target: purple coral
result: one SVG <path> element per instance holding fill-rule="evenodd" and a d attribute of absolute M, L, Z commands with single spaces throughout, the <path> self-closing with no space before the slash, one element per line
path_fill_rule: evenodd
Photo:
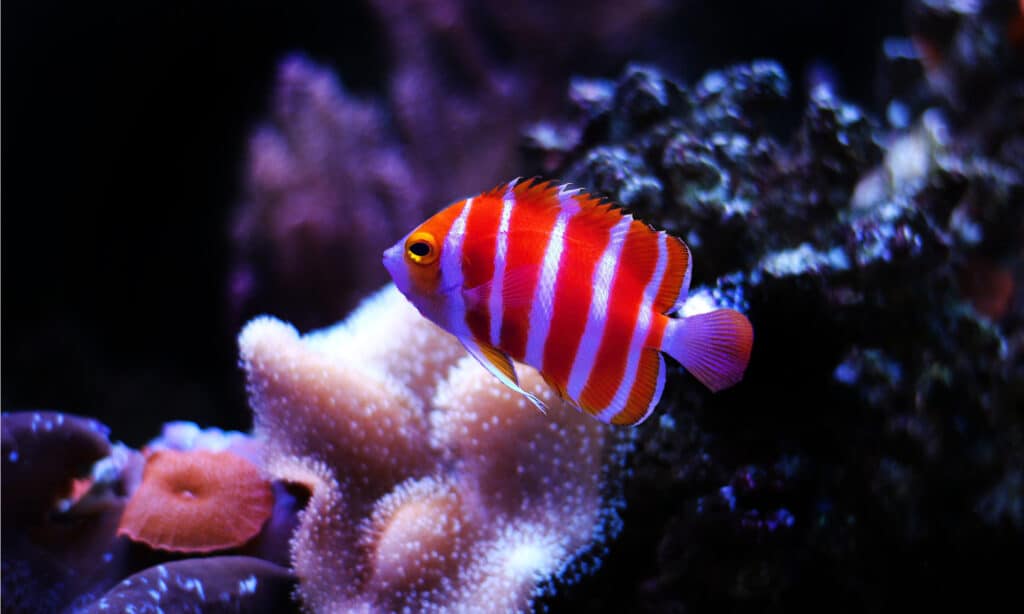
<path fill-rule="evenodd" d="M 388 239 L 401 233 L 407 220 L 422 217 L 424 199 L 380 109 L 345 92 L 331 72 L 300 57 L 292 57 L 281 63 L 272 123 L 261 126 L 250 139 L 246 201 L 239 210 L 234 225 L 234 237 L 239 250 L 231 288 L 236 309 L 243 313 L 257 305 L 287 314 L 302 323 L 321 321 L 348 310 L 358 296 L 383 283 L 385 276 L 380 267 L 367 266 L 387 245 Z"/>

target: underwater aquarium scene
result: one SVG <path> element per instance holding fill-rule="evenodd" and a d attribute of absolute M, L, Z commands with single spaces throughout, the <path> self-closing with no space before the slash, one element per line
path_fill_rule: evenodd
<path fill-rule="evenodd" d="M 667 0 L 397 0 L 81 3 L 3 2 L 0 47 L 2 174 L 0 418 L 0 611 L 6 613 L 757 613 L 1021 612 L 1024 571 L 1024 0 L 721 1 Z"/>

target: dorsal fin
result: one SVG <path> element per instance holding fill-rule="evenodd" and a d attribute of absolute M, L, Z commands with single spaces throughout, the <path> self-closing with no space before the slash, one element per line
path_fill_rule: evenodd
<path fill-rule="evenodd" d="M 497 185 L 491 189 L 481 193 L 478 198 L 495 198 L 500 201 L 508 191 L 509 187 L 514 185 L 521 180 L 521 178 L 517 178 L 509 182 Z"/>
<path fill-rule="evenodd" d="M 513 188 L 513 192 L 516 198 L 518 203 L 535 203 L 541 206 L 557 206 L 558 202 L 558 194 L 561 189 L 559 185 L 552 181 L 545 181 L 537 177 L 533 177 L 524 181 L 518 181 Z"/>
<path fill-rule="evenodd" d="M 570 197 L 575 206 L 579 207 L 586 216 L 602 217 L 613 216 L 616 222 L 623 216 L 629 214 L 604 197 L 597 197 L 580 187 L 571 187 L 571 184 L 557 182 L 553 180 L 544 180 L 538 177 L 533 177 L 528 179 L 517 178 L 507 183 L 501 184 L 481 194 L 479 198 L 494 198 L 500 201 L 510 192 L 515 197 L 517 206 L 536 207 L 542 209 L 555 208 L 559 209 L 569 200 L 565 197 Z"/>
<path fill-rule="evenodd" d="M 517 178 L 507 183 L 498 185 L 480 195 L 480 197 L 494 198 L 500 201 L 506 197 L 510 192 L 516 200 L 517 205 L 535 206 L 546 208 L 559 206 L 558 194 L 565 187 L 553 181 L 545 181 L 536 176 L 525 180 Z"/>

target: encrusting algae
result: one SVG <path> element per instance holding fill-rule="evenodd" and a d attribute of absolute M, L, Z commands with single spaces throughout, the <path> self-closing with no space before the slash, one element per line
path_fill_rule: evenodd
<path fill-rule="evenodd" d="M 265 441 L 266 467 L 275 478 L 307 486 L 312 494 L 290 545 L 300 601 L 310 611 L 526 611 L 545 585 L 565 574 L 617 524 L 613 479 L 627 435 L 582 414 L 556 397 L 533 369 L 520 367 L 520 385 L 544 400 L 552 410 L 545 416 L 533 410 L 526 399 L 503 385 L 463 351 L 458 341 L 420 316 L 392 285 L 371 298 L 344 323 L 301 337 L 292 326 L 270 317 L 256 318 L 238 337 L 258 436 Z"/>

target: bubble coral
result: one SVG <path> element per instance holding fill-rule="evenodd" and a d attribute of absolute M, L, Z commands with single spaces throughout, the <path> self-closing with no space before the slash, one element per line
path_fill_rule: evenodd
<path fill-rule="evenodd" d="M 179 552 L 204 553 L 241 546 L 256 535 L 270 515 L 274 502 L 270 483 L 262 477 L 258 468 L 251 462 L 230 452 L 213 452 L 201 449 L 185 452 L 167 449 L 152 453 L 147 460 L 141 484 L 127 503 L 117 533 L 157 549 Z"/>
<path fill-rule="evenodd" d="M 392 285 L 371 298 L 343 324 L 301 337 L 292 326 L 267 316 L 253 320 L 238 338 L 258 435 L 266 441 L 267 467 L 276 478 L 306 485 L 312 494 L 291 544 L 292 565 L 299 580 L 298 594 L 306 608 L 315 611 L 487 610 L 525 611 L 547 581 L 562 576 L 617 525 L 613 478 L 626 442 L 621 434 L 557 401 L 535 371 L 521 367 L 521 385 L 546 400 L 553 410 L 542 416 L 468 357 L 457 341 L 420 316 Z"/>

